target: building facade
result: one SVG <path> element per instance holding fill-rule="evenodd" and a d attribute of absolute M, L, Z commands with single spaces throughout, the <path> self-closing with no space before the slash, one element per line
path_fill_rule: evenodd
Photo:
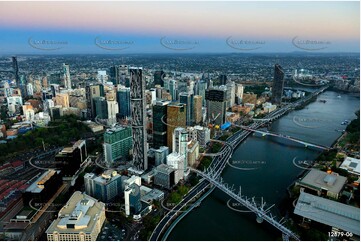
<path fill-rule="evenodd" d="M 133 152 L 133 160 L 132 164 L 134 168 L 144 171 L 148 169 L 147 152 L 147 148 L 146 125 L 146 118 L 145 87 L 145 83 L 142 76 L 142 68 L 129 68 L 130 74 L 130 80 L 131 90 L 130 90 L 132 122 Z"/>
<path fill-rule="evenodd" d="M 129 156 L 131 152 L 133 139 L 132 138 L 132 129 L 129 127 L 113 127 L 115 128 L 108 129 L 104 134 L 104 145 L 103 143 L 104 150 L 104 154 L 106 163 L 110 164 L 115 161 L 120 160 L 126 160 Z"/>
<path fill-rule="evenodd" d="M 274 70 L 274 77 L 272 89 L 272 103 L 276 104 L 280 104 L 282 100 L 283 91 L 284 85 L 284 72 L 282 68 L 279 64 L 276 64 Z"/>
<path fill-rule="evenodd" d="M 76 191 L 58 213 L 57 217 L 51 224 L 46 231 L 48 241 L 96 241 L 105 220 L 105 204 L 89 196 L 78 191 Z"/>

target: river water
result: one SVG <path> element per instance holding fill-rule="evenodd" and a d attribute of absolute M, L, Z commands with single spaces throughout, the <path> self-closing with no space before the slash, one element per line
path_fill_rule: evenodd
<path fill-rule="evenodd" d="M 280 138 L 267 136 L 263 137 L 259 134 L 254 134 L 246 139 L 235 151 L 231 159 L 230 164 L 240 169 L 227 166 L 221 175 L 225 181 L 236 188 L 242 187 L 242 194 L 251 197 L 255 196 L 255 201 L 261 201 L 261 196 L 268 205 L 276 204 L 271 210 L 272 214 L 280 216 L 284 206 L 284 199 L 288 196 L 287 188 L 304 170 L 294 165 L 303 160 L 312 161 L 322 152 L 314 148 L 306 148 L 304 145 Z M 281 233 L 266 222 L 257 224 L 255 214 L 248 212 L 234 201 L 229 201 L 229 197 L 217 188 L 211 195 L 202 202 L 201 206 L 195 209 L 179 222 L 169 236 L 168 240 L 261 240 L 277 240 L 281 238 Z M 273 123 L 269 131 L 282 134 L 320 145 L 331 146 L 341 134 L 339 130 L 343 130 L 347 126 L 340 124 L 345 120 L 351 120 L 356 118 L 355 112 L 359 109 L 359 97 L 328 91 L 318 95 L 318 99 L 301 110 L 294 110 Z M 239 212 L 232 210 L 227 206 L 227 202 L 233 208 L 239 210 Z M 326 100 L 325 104 L 318 100 Z"/>

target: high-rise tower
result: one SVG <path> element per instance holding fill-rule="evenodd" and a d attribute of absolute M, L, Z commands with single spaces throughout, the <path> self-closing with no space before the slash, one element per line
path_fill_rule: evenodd
<path fill-rule="evenodd" d="M 63 75 L 64 85 L 65 89 L 71 89 L 71 84 L 70 73 L 70 69 L 69 64 L 63 63 Z"/>
<path fill-rule="evenodd" d="M 147 154 L 147 150 L 146 125 L 146 114 L 145 87 L 145 83 L 142 77 L 142 68 L 131 67 L 133 68 L 129 68 L 130 74 L 130 92 L 132 124 L 133 150 L 133 165 L 136 169 L 145 171 L 148 167 Z"/>
<path fill-rule="evenodd" d="M 272 102 L 275 104 L 280 104 L 281 102 L 283 92 L 284 82 L 284 72 L 282 68 L 279 64 L 276 64 L 275 67 L 274 73 L 274 77 L 272 89 Z"/>

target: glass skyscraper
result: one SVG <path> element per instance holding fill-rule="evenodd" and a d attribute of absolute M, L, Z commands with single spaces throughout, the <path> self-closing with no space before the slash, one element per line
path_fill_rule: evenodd
<path fill-rule="evenodd" d="M 117 94 L 117 100 L 119 107 L 119 114 L 120 118 L 130 117 L 131 116 L 130 97 L 130 88 L 121 88 L 123 89 L 118 89 Z"/>
<path fill-rule="evenodd" d="M 272 89 L 272 102 L 275 104 L 280 104 L 282 99 L 284 83 L 284 72 L 282 68 L 279 64 L 276 64 L 275 67 L 274 73 L 274 77 Z"/>

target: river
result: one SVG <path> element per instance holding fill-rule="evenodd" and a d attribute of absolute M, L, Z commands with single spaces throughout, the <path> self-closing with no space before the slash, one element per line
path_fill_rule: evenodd
<path fill-rule="evenodd" d="M 236 188 L 242 186 L 242 194 L 251 197 L 255 196 L 256 201 L 261 201 L 261 196 L 268 205 L 276 204 L 271 210 L 273 214 L 279 216 L 284 207 L 283 203 L 288 195 L 287 188 L 297 177 L 304 170 L 295 166 L 293 161 L 313 160 L 322 152 L 314 148 L 307 148 L 300 144 L 280 138 L 267 136 L 263 137 L 259 134 L 254 134 L 249 137 L 239 146 L 235 150 L 230 162 L 232 166 L 240 168 L 238 169 L 228 166 L 223 170 L 222 176 L 225 181 Z M 179 222 L 169 236 L 167 240 L 237 240 L 242 241 L 247 240 L 277 240 L 281 238 L 281 233 L 266 223 L 257 224 L 255 214 L 245 211 L 233 201 L 229 201 L 229 205 L 241 212 L 232 211 L 227 205 L 229 198 L 221 191 L 217 189 L 202 202 L 201 206 L 195 209 Z M 318 99 L 301 110 L 296 110 L 273 122 L 269 131 L 286 135 L 320 145 L 331 146 L 341 134 L 338 130 L 344 130 L 346 126 L 340 124 L 345 120 L 351 120 L 356 118 L 355 112 L 359 109 L 359 97 L 339 93 L 331 91 L 327 91 L 318 96 Z M 318 100 L 326 100 L 325 104 Z"/>

